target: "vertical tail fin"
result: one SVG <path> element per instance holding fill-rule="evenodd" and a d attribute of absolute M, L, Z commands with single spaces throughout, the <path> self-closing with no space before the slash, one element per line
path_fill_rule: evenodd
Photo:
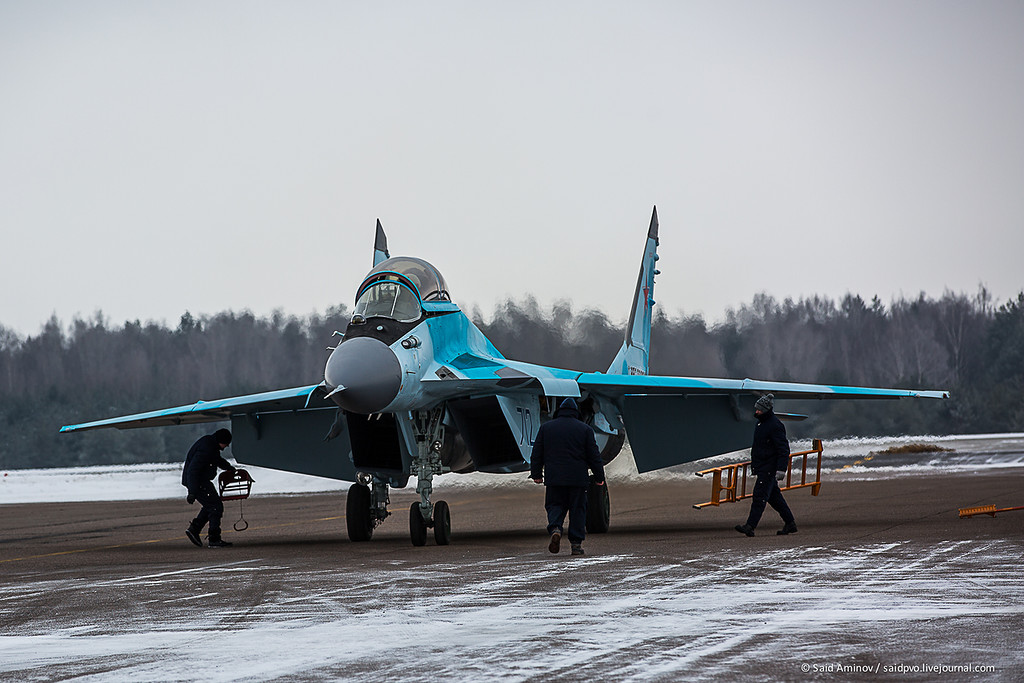
<path fill-rule="evenodd" d="M 387 245 L 387 239 L 379 219 L 377 219 L 376 226 L 376 231 L 374 247 L 374 254 L 373 265 L 375 266 L 386 259 L 390 258 Z"/>
<path fill-rule="evenodd" d="M 646 242 L 623 344 L 607 371 L 608 374 L 648 375 L 649 350 L 651 335 L 654 278 L 660 272 L 654 268 L 658 259 L 657 248 L 659 243 L 658 234 L 658 219 L 656 207 L 654 207 Z"/>

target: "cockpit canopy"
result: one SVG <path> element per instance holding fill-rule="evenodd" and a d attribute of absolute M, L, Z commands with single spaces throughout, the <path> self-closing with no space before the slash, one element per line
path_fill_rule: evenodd
<path fill-rule="evenodd" d="M 382 262 L 373 268 L 360 286 L 354 313 L 364 317 L 381 316 L 404 322 L 413 322 L 421 316 L 421 301 L 450 301 L 445 280 L 433 266 L 424 260 L 411 257 L 393 257 Z"/>

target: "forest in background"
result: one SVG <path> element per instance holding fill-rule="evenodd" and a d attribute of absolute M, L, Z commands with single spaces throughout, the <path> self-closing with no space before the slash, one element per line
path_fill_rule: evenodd
<path fill-rule="evenodd" d="M 855 295 L 778 300 L 764 293 L 727 314 L 724 321 L 710 327 L 701 316 L 672 315 L 656 310 L 649 367 L 652 374 L 742 378 L 867 386 L 951 390 L 951 400 L 849 401 L 787 401 L 782 409 L 812 415 L 807 421 L 788 424 L 791 438 L 883 435 L 1007 432 L 1024 428 L 1024 293 L 998 306 L 983 286 L 975 295 L 947 292 L 940 298 L 897 299 L 886 305 L 876 297 L 869 301 Z M 115 327 L 99 313 L 66 325 L 54 317 L 35 335 L 23 337 L 0 325 L 0 469 L 181 461 L 191 442 L 214 425 L 58 434 L 59 426 L 230 396 L 321 382 L 333 330 L 345 330 L 350 312 L 341 304 L 323 313 L 302 318 L 278 312 L 266 317 L 233 312 L 197 317 L 185 312 L 176 327 L 134 320 Z M 469 315 L 501 352 L 514 359 L 585 371 L 604 371 L 622 342 L 623 330 L 599 310 L 576 311 L 565 301 L 544 310 L 533 298 L 500 303 L 488 321 L 476 308 Z"/>

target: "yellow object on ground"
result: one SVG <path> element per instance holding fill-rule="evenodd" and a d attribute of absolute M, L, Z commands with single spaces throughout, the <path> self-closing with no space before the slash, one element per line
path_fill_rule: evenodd
<path fill-rule="evenodd" d="M 747 492 L 748 471 L 751 463 L 747 461 L 699 471 L 696 475 L 702 477 L 708 474 L 713 474 L 711 501 L 692 506 L 697 509 L 709 506 L 718 506 L 722 503 L 736 502 L 751 497 L 752 493 Z M 821 484 L 821 461 L 823 448 L 821 439 L 814 439 L 810 450 L 791 453 L 784 482 L 780 482 L 780 490 L 785 491 L 810 487 L 812 495 L 818 496 Z M 793 483 L 793 460 L 802 456 L 802 469 L 798 483 Z M 816 470 L 813 474 L 813 480 L 808 481 L 808 455 L 817 454 Z"/>
<path fill-rule="evenodd" d="M 1024 506 L 1001 508 L 997 509 L 995 505 L 986 505 L 959 509 L 959 518 L 966 518 L 982 514 L 987 514 L 994 517 L 997 513 L 1011 511 L 1024 510 Z"/>

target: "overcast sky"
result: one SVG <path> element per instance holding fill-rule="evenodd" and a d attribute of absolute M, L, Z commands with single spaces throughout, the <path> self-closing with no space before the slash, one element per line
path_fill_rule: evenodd
<path fill-rule="evenodd" d="M 941 296 L 945 288 L 972 293 L 984 282 L 1001 302 L 1024 288 L 1024 10 L 1023 2 L 206 2 L 42 2 L 2 0 L 0 9 L 0 325 L 33 335 L 53 312 L 66 323 L 101 310 L 116 326 L 131 319 L 177 322 L 180 315 L 247 309 L 262 315 L 276 308 L 298 315 L 353 301 L 354 291 L 371 264 L 374 220 L 381 218 L 393 253 L 429 259 L 446 276 L 456 302 L 490 315 L 499 300 L 533 294 L 544 304 L 563 298 L 625 320 L 653 204 L 661 221 L 661 271 L 654 297 L 668 313 L 703 313 L 712 323 L 762 290 L 780 298 L 807 295 Z"/>

